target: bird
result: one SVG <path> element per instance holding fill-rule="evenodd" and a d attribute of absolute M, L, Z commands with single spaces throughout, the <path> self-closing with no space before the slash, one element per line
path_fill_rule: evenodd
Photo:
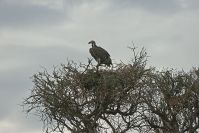
<path fill-rule="evenodd" d="M 98 67 L 103 64 L 109 67 L 112 65 L 112 61 L 110 57 L 110 54 L 104 49 L 96 45 L 96 42 L 93 40 L 92 40 L 89 42 L 87 43 L 92 45 L 92 46 L 89 50 L 89 51 L 91 55 L 96 61 L 98 63 L 96 67 L 97 67 L 97 71 L 98 69 Z"/>

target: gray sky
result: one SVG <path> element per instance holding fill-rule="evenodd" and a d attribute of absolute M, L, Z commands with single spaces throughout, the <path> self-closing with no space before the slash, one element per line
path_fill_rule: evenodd
<path fill-rule="evenodd" d="M 27 117 L 22 111 L 20 105 L 24 98 L 28 96 L 32 87 L 31 76 L 42 69 L 41 67 L 46 67 L 49 71 L 54 66 L 58 66 L 62 63 L 66 63 L 67 59 L 72 59 L 78 62 L 85 62 L 90 55 L 88 52 L 89 47 L 88 42 L 95 39 L 98 44 L 108 50 L 114 62 L 122 61 L 127 62 L 131 57 L 131 52 L 126 47 L 132 45 L 132 41 L 140 48 L 144 46 L 149 54 L 149 65 L 157 67 L 158 69 L 167 68 L 190 70 L 193 66 L 198 67 L 199 63 L 198 59 L 199 55 L 198 49 L 199 49 L 199 0 L 105 0 L 1 0 L 0 3 L 0 94 L 0 133 L 41 133 L 42 129 L 42 124 L 37 117 L 32 115 Z"/>

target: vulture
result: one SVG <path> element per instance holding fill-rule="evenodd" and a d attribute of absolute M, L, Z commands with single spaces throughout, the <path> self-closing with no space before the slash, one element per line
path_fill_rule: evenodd
<path fill-rule="evenodd" d="M 95 41 L 91 40 L 88 44 L 91 44 L 92 46 L 89 50 L 89 51 L 91 55 L 96 61 L 98 63 L 97 65 L 97 69 L 100 65 L 104 64 L 109 67 L 110 67 L 111 64 L 112 66 L 112 61 L 108 52 L 104 49 L 96 45 Z"/>

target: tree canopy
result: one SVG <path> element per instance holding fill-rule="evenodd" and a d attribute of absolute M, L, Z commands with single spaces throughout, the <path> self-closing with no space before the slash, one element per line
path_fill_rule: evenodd
<path fill-rule="evenodd" d="M 147 66 L 147 54 L 145 49 L 138 51 L 138 53 L 134 47 L 131 48 L 133 55 L 131 62 L 127 64 L 122 62 L 114 65 L 114 68 L 101 68 L 97 73 L 95 65 L 93 65 L 91 60 L 89 60 L 88 64 L 78 64 L 70 60 L 67 64 L 62 64 L 59 68 L 55 68 L 51 73 L 46 70 L 33 75 L 33 81 L 34 85 L 30 96 L 25 99 L 23 104 L 26 108 L 27 113 L 34 112 L 38 115 L 44 123 L 46 132 L 48 133 L 56 131 L 63 133 L 67 130 L 73 133 L 126 133 L 134 131 L 145 133 L 149 132 L 152 133 L 195 133 L 199 128 L 199 68 L 194 68 L 188 72 L 167 69 L 159 71 L 154 67 Z"/>

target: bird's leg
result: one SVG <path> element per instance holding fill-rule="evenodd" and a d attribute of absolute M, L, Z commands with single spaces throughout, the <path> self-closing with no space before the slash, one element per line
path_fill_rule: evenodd
<path fill-rule="evenodd" d="M 113 64 L 111 64 L 111 70 L 113 70 Z"/>
<path fill-rule="evenodd" d="M 99 68 L 99 64 L 97 64 L 96 68 L 97 68 L 96 72 L 98 73 Z"/>
<path fill-rule="evenodd" d="M 98 65 L 98 67 L 101 63 L 101 62 L 100 58 L 97 59 Z"/>
<path fill-rule="evenodd" d="M 98 72 L 100 64 L 101 64 L 100 61 L 101 63 L 100 59 L 97 59 L 98 65 L 97 63 L 96 69 L 97 67 L 97 72 Z"/>

